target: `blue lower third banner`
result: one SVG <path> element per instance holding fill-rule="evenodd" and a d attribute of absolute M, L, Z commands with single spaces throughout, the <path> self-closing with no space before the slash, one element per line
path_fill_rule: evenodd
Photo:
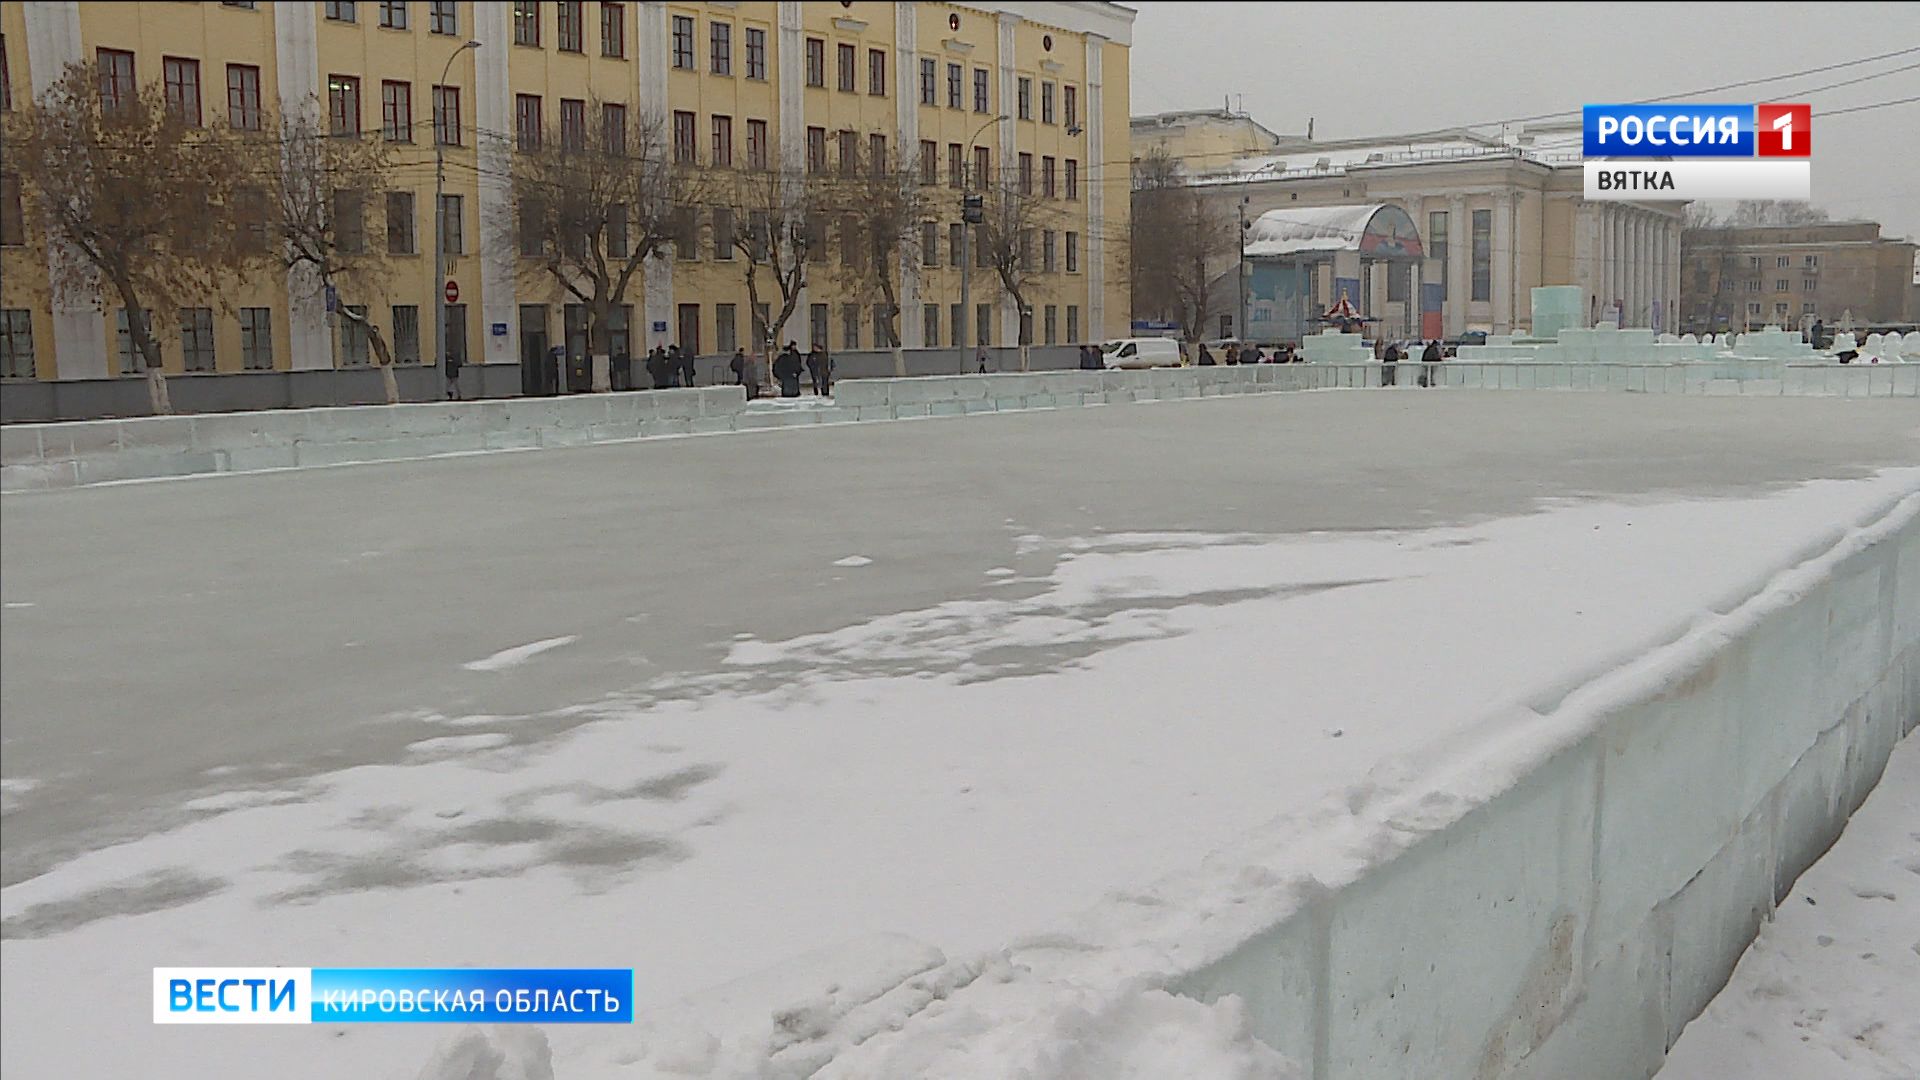
<path fill-rule="evenodd" d="M 375 1023 L 631 1023 L 634 969 L 255 968 L 154 968 L 154 1023 L 243 1024 Z"/>

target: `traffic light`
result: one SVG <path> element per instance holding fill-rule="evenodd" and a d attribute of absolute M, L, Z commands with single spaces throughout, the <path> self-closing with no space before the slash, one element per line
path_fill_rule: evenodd
<path fill-rule="evenodd" d="M 983 196 L 979 194 L 968 193 L 963 195 L 962 206 L 962 219 L 964 223 L 976 225 L 982 223 L 984 203 Z"/>

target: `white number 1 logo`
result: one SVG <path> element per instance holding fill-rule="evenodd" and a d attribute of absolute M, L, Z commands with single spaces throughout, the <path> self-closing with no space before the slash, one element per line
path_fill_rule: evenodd
<path fill-rule="evenodd" d="M 1785 113 L 1775 118 L 1771 125 L 1773 129 L 1782 133 L 1782 150 L 1792 150 L 1792 113 Z"/>

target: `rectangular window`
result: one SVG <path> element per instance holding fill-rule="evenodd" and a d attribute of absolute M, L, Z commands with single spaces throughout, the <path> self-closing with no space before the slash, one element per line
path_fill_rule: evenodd
<path fill-rule="evenodd" d="M 197 60 L 172 57 L 163 57 L 164 94 L 169 112 L 190 126 L 199 127 L 203 121 L 201 99 L 200 65 Z"/>
<path fill-rule="evenodd" d="M 751 119 L 747 120 L 747 163 L 749 168 L 757 170 L 766 170 L 769 166 L 768 126 L 766 120 Z"/>
<path fill-rule="evenodd" d="M 729 356 L 738 349 L 736 304 L 731 303 L 716 303 L 715 308 L 715 334 L 716 350 L 719 354 Z"/>
<path fill-rule="evenodd" d="M 872 308 L 873 348 L 891 348 L 900 345 L 892 325 L 892 320 L 884 305 L 875 304 Z"/>
<path fill-rule="evenodd" d="M 823 39 L 815 38 L 807 38 L 805 45 L 805 82 L 808 87 L 824 87 L 825 55 L 825 43 Z"/>
<path fill-rule="evenodd" d="M 1817 270 L 1819 265 L 1819 256 L 1816 254 L 1807 254 L 1803 260 L 1803 264 L 1806 269 Z"/>
<path fill-rule="evenodd" d="M 725 22 L 715 21 L 710 24 L 710 72 L 715 75 L 728 76 L 732 75 L 732 24 Z"/>
<path fill-rule="evenodd" d="M 1056 250 L 1056 233 L 1051 229 L 1042 231 L 1042 271 L 1046 273 L 1057 273 Z"/>
<path fill-rule="evenodd" d="M 539 4 L 536 0 L 514 0 L 513 9 L 514 41 L 516 45 L 539 47 L 541 43 L 541 26 Z"/>
<path fill-rule="evenodd" d="M 1478 302 L 1490 300 L 1492 252 L 1491 241 L 1492 210 L 1472 210 L 1471 215 L 1471 251 L 1472 263 L 1471 300 Z"/>
<path fill-rule="evenodd" d="M 131 100 L 135 92 L 135 74 L 133 53 L 127 51 L 101 48 L 97 50 L 98 76 L 101 100 L 104 107 L 110 109 L 118 108 Z"/>
<path fill-rule="evenodd" d="M 388 253 L 395 255 L 412 255 L 418 252 L 414 215 L 414 196 L 413 192 L 395 191 L 386 194 L 386 224 Z"/>
<path fill-rule="evenodd" d="M 753 312 L 753 328 L 756 343 L 770 348 L 774 343 L 772 336 L 770 304 L 763 301 L 754 305 Z"/>
<path fill-rule="evenodd" d="M 850 129 L 842 129 L 837 135 L 839 164 L 841 175 L 853 175 L 858 162 L 858 146 L 856 133 Z"/>
<path fill-rule="evenodd" d="M 463 365 L 467 362 L 467 304 L 445 304 L 445 319 L 443 331 L 444 353 L 450 363 L 456 362 Z"/>
<path fill-rule="evenodd" d="M 1812 302 L 1803 303 L 1802 314 L 1815 314 L 1817 310 L 1817 305 Z"/>
<path fill-rule="evenodd" d="M 608 58 L 624 59 L 626 55 L 625 50 L 625 3 L 602 2 L 600 6 L 602 55 Z"/>
<path fill-rule="evenodd" d="M 392 305 L 391 310 L 392 324 L 392 353 L 394 364 L 418 365 L 421 361 L 419 309 L 418 305 Z"/>
<path fill-rule="evenodd" d="M 1033 80 L 1029 77 L 1022 76 L 1017 79 L 1017 118 L 1023 120 L 1029 120 L 1033 119 L 1032 104 Z"/>
<path fill-rule="evenodd" d="M 732 118 L 724 115 L 715 115 L 711 117 L 712 136 L 712 151 L 711 164 L 717 167 L 730 168 L 733 164 L 733 145 Z"/>
<path fill-rule="evenodd" d="M 1079 318 L 1079 309 L 1077 305 L 1066 305 L 1066 342 L 1071 343 L 1078 343 L 1080 339 Z"/>
<path fill-rule="evenodd" d="M 1437 261 L 1439 265 L 1439 282 L 1441 297 L 1445 301 L 1448 291 L 1449 260 L 1447 256 L 1449 215 L 1447 211 L 1433 211 L 1428 213 L 1429 223 L 1427 250 L 1429 257 Z"/>
<path fill-rule="evenodd" d="M 1058 334 L 1058 307 L 1050 304 L 1044 307 L 1044 343 L 1048 345 L 1057 344 Z"/>
<path fill-rule="evenodd" d="M 443 253 L 450 255 L 460 255 L 464 253 L 463 221 L 463 195 L 442 195 L 440 199 L 439 216 L 439 226 L 443 240 Z"/>
<path fill-rule="evenodd" d="M 809 312 L 810 344 L 820 347 L 825 347 L 828 343 L 828 304 L 811 304 Z"/>
<path fill-rule="evenodd" d="M 431 34 L 453 36 L 459 34 L 457 6 L 456 0 L 431 0 L 430 9 L 429 30 Z"/>
<path fill-rule="evenodd" d="M 745 55 L 746 67 L 745 74 L 748 79 L 764 81 L 767 77 L 765 31 L 757 28 L 746 28 L 745 33 Z"/>
<path fill-rule="evenodd" d="M 579 99 L 562 99 L 560 103 L 560 130 L 561 146 L 563 150 L 574 152 L 584 151 L 586 143 L 586 118 L 585 113 L 586 101 Z"/>
<path fill-rule="evenodd" d="M 930 58 L 922 58 L 919 62 L 919 100 L 922 105 L 936 105 L 938 89 L 938 62 Z"/>
<path fill-rule="evenodd" d="M 340 252 L 348 254 L 363 254 L 366 249 L 365 220 L 365 204 L 362 192 L 351 190 L 336 190 L 333 194 L 333 244 Z"/>
<path fill-rule="evenodd" d="M 1070 128 L 1078 127 L 1077 94 L 1077 88 L 1072 85 L 1066 85 L 1062 87 L 1064 123 Z M 1069 307 L 1070 312 L 1077 310 Z M 1070 333 L 1070 337 L 1075 336 Z"/>
<path fill-rule="evenodd" d="M 7 309 L 0 312 L 0 377 L 32 379 L 36 374 L 35 358 L 32 334 L 31 311 L 27 309 Z"/>
<path fill-rule="evenodd" d="M 229 126 L 238 130 L 258 131 L 261 127 L 260 70 L 257 66 L 230 64 L 227 67 L 228 119 Z"/>
<path fill-rule="evenodd" d="M 556 46 L 560 52 L 584 53 L 584 20 L 582 0 L 559 0 L 556 6 L 557 20 Z"/>
<path fill-rule="evenodd" d="M 693 70 L 694 66 L 694 19 L 689 16 L 672 16 L 672 66 L 677 69 Z"/>
<path fill-rule="evenodd" d="M 837 66 L 837 89 L 843 92 L 855 92 L 855 81 L 856 49 L 854 45 L 847 43 L 837 43 L 836 48 Z"/>
<path fill-rule="evenodd" d="M 1042 196 L 1051 199 L 1056 197 L 1056 159 L 1050 155 L 1042 158 Z"/>
<path fill-rule="evenodd" d="M 973 73 L 973 112 L 985 114 L 989 111 L 989 72 L 983 68 L 974 68 Z"/>
<path fill-rule="evenodd" d="M 1023 196 L 1031 196 L 1033 192 L 1034 163 L 1032 154 L 1027 152 L 1020 152 L 1017 159 L 1017 181 L 1019 193 Z"/>
<path fill-rule="evenodd" d="M 700 223 L 697 209 L 690 207 L 683 207 L 673 212 L 672 219 L 672 230 L 675 253 L 679 259 L 691 261 L 699 258 L 699 241 Z"/>
<path fill-rule="evenodd" d="M 1064 163 L 1064 177 L 1065 199 L 1070 200 L 1077 200 L 1079 192 L 1078 179 L 1078 163 L 1076 159 L 1066 159 Z"/>
<path fill-rule="evenodd" d="M 1761 305 L 1755 301 L 1747 305 L 1747 310 L 1750 315 L 1759 315 L 1761 311 Z"/>
<path fill-rule="evenodd" d="M 1041 85 L 1041 119 L 1044 124 L 1056 124 L 1055 99 L 1055 83 L 1043 81 Z"/>
<path fill-rule="evenodd" d="M 931 303 L 923 304 L 923 348 L 938 348 L 941 317 L 939 305 Z"/>
<path fill-rule="evenodd" d="M 361 132 L 360 111 L 360 81 L 357 77 L 334 74 L 330 74 L 327 79 L 329 104 L 329 130 L 332 135 L 357 135 Z"/>
<path fill-rule="evenodd" d="M 403 0 L 382 0 L 379 4 L 379 27 L 403 30 L 407 28 L 407 3 Z"/>
<path fill-rule="evenodd" d="M 872 133 L 869 137 L 869 171 L 875 179 L 884 178 L 888 169 L 888 157 L 887 138 L 884 134 Z"/>
<path fill-rule="evenodd" d="M 930 186 L 938 183 L 938 144 L 930 140 L 920 140 L 920 183 Z"/>
<path fill-rule="evenodd" d="M 948 182 L 951 187 L 960 188 L 964 186 L 965 176 L 964 148 L 958 143 L 949 143 L 948 148 Z"/>
<path fill-rule="evenodd" d="M 191 372 L 213 372 L 216 368 L 212 308 L 196 307 L 192 308 L 181 308 L 179 312 L 184 370 Z"/>
<path fill-rule="evenodd" d="M 973 181 L 978 184 L 985 184 L 991 180 L 991 161 L 990 148 L 983 146 L 975 146 L 974 151 L 975 160 L 973 164 L 974 172 Z"/>
<path fill-rule="evenodd" d="M 712 221 L 713 257 L 719 261 L 729 261 L 733 258 L 734 214 L 732 208 L 718 207 L 713 210 Z"/>
<path fill-rule="evenodd" d="M 18 177 L 12 174 L 0 174 L 0 246 L 18 246 L 25 244 L 25 228 L 21 185 Z"/>
<path fill-rule="evenodd" d="M 922 223 L 920 241 L 922 249 L 922 265 L 928 267 L 939 267 L 938 234 L 938 227 L 937 223 L 929 221 Z"/>
<path fill-rule="evenodd" d="M 808 127 L 806 140 L 807 170 L 808 174 L 820 174 L 826 171 L 826 141 L 824 127 Z"/>
<path fill-rule="evenodd" d="M 861 307 L 856 304 L 842 304 L 842 349 L 855 350 L 860 348 Z"/>
<path fill-rule="evenodd" d="M 385 140 L 391 142 L 412 143 L 411 84 L 406 82 L 382 81 L 382 127 Z"/>
<path fill-rule="evenodd" d="M 674 111 L 673 116 L 673 142 L 675 163 L 690 164 L 697 162 L 696 121 L 696 114 L 690 111 Z"/>
<path fill-rule="evenodd" d="M 965 245 L 965 226 L 960 223 L 951 223 L 948 227 L 948 266 L 957 268 L 962 266 L 963 249 Z"/>
<path fill-rule="evenodd" d="M 1790 256 L 1784 255 L 1780 255 L 1776 257 L 1776 268 L 1781 269 L 1787 269 L 1790 265 Z"/>
<path fill-rule="evenodd" d="M 984 347 L 991 345 L 993 340 L 993 333 L 992 304 L 977 304 L 975 314 L 975 345 Z"/>
<path fill-rule="evenodd" d="M 632 251 L 629 235 L 629 217 L 627 205 L 622 204 L 613 204 L 608 207 L 606 231 L 604 244 L 607 254 L 617 260 L 625 260 Z"/>
<path fill-rule="evenodd" d="M 887 95 L 886 68 L 886 52 L 878 49 L 868 49 L 868 95 L 883 97 Z"/>
<path fill-rule="evenodd" d="M 1775 292 L 1784 292 L 1789 291 L 1789 280 L 1784 279 L 1776 279 Z"/>
<path fill-rule="evenodd" d="M 435 136 L 436 144 L 444 146 L 462 146 L 460 95 L 459 87 L 435 86 L 433 92 L 433 103 Z"/>
<path fill-rule="evenodd" d="M 525 198 L 518 204 L 516 227 L 518 254 L 523 257 L 540 258 L 546 251 L 546 222 L 545 207 L 539 199 Z"/>
<path fill-rule="evenodd" d="M 1749 256 L 1749 268 L 1757 270 L 1762 268 L 1763 264 L 1763 259 L 1759 256 Z"/>
<path fill-rule="evenodd" d="M 515 131 L 517 148 L 523 152 L 538 151 L 542 146 L 542 102 L 538 95 L 520 94 L 515 98 Z"/>
<path fill-rule="evenodd" d="M 1802 279 L 1802 288 L 1803 292 L 1813 292 L 1817 291 L 1817 279 L 1810 278 Z"/>
<path fill-rule="evenodd" d="M 350 0 L 326 0 L 324 7 L 325 19 L 352 23 L 356 21 L 356 4 Z"/>
<path fill-rule="evenodd" d="M 602 116 L 602 146 L 605 153 L 612 156 L 621 157 L 626 155 L 627 136 L 626 119 L 626 106 L 618 104 L 603 103 Z"/>
<path fill-rule="evenodd" d="M 1022 270 L 1029 271 L 1033 269 L 1033 229 L 1021 229 L 1018 234 L 1018 263 Z"/>
<path fill-rule="evenodd" d="M 1071 273 L 1079 271 L 1079 233 L 1071 231 L 1065 233 L 1065 268 L 1067 272 Z"/>
<path fill-rule="evenodd" d="M 273 357 L 271 319 L 271 307 L 246 307 L 240 309 L 239 314 L 243 370 L 264 371 L 273 369 Z"/>
<path fill-rule="evenodd" d="M 144 358 L 135 345 L 129 327 L 128 308 L 116 308 L 116 327 L 119 368 L 121 374 L 138 374 L 144 371 L 145 365 Z M 142 311 L 141 316 L 142 322 L 148 334 L 152 333 L 151 317 Z M 155 341 L 156 349 L 159 343 Z"/>
<path fill-rule="evenodd" d="M 964 108 L 963 93 L 963 69 L 960 64 L 948 63 L 946 69 L 947 99 L 946 103 L 947 107 L 956 110 Z"/>
<path fill-rule="evenodd" d="M 1786 303 L 1782 302 L 1774 304 L 1774 311 L 1776 315 L 1785 316 L 1788 312 L 1790 306 Z"/>

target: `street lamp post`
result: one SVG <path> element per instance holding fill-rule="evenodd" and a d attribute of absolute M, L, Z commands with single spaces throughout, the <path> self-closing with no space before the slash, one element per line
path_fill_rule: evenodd
<path fill-rule="evenodd" d="M 435 226 L 435 266 L 433 287 L 435 316 L 436 368 L 450 375 L 447 364 L 446 290 L 444 188 L 444 149 L 446 133 L 442 131 L 441 118 L 436 111 L 433 136 L 435 155 L 435 198 L 433 207 Z M 481 44 L 478 40 L 468 40 L 450 54 L 436 89 L 445 88 L 452 64 L 463 52 L 480 49 Z M 455 390 L 450 378 L 449 392 Z"/>
<path fill-rule="evenodd" d="M 967 160 L 962 162 L 963 189 L 961 242 L 960 260 L 962 273 L 961 288 L 961 317 L 956 328 L 955 334 L 960 356 L 961 371 L 967 371 L 969 329 L 974 317 L 970 301 L 970 274 L 971 262 L 970 227 L 981 222 L 983 208 L 975 199 L 972 188 L 973 153 L 978 136 L 988 127 L 1010 119 L 1006 114 L 1000 114 L 982 123 L 967 141 Z"/>

